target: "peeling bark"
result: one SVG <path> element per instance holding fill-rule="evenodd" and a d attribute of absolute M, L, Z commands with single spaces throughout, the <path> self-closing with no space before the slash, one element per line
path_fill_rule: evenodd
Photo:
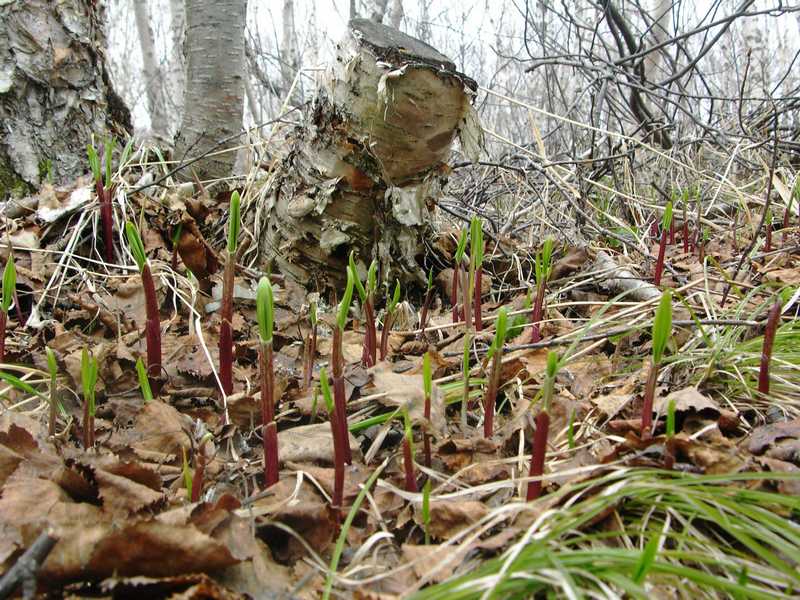
<path fill-rule="evenodd" d="M 104 57 L 105 37 L 102 25 L 104 16 L 102 8 L 86 0 L 13 0 L 0 3 L 0 122 L 4 123 L 0 131 L 0 197 L 24 192 L 40 184 L 47 170 L 57 183 L 70 180 L 87 171 L 86 147 L 94 133 L 100 137 L 117 123 L 130 130 L 130 114 L 110 84 Z"/>
<path fill-rule="evenodd" d="M 351 248 L 365 267 L 374 256 L 379 259 L 382 280 L 425 283 L 424 274 L 416 262 L 430 229 L 431 213 L 446 181 L 451 145 L 457 135 L 466 154 L 476 160 L 483 138 L 471 101 L 476 83 L 456 71 L 454 64 L 433 48 L 391 28 L 363 19 L 351 20 L 348 35 L 338 44 L 336 59 L 316 97 L 305 123 L 292 134 L 289 153 L 266 193 L 265 213 L 255 223 L 263 263 L 272 264 L 301 284 L 322 290 L 343 284 L 347 259 Z"/>

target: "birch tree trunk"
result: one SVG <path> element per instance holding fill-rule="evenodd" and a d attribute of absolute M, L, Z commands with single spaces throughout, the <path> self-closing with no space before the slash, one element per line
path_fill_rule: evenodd
<path fill-rule="evenodd" d="M 297 46 L 297 37 L 295 29 L 294 0 L 284 0 L 282 11 L 282 25 L 281 58 L 280 70 L 284 95 L 288 95 L 300 66 L 299 53 Z M 289 105 L 298 106 L 302 103 L 302 95 L 299 80 L 289 99 Z"/>
<path fill-rule="evenodd" d="M 456 71 L 452 62 L 433 48 L 398 31 L 364 18 L 350 21 L 348 34 L 337 46 L 337 55 L 302 127 L 298 128 L 289 141 L 290 151 L 262 196 L 267 202 L 255 208 L 254 225 L 263 266 L 276 268 L 301 284 L 322 290 L 343 285 L 348 255 L 352 249 L 364 271 L 373 257 L 379 259 L 382 280 L 425 281 L 419 262 L 425 237 L 431 233 L 431 215 L 447 176 L 447 162 L 455 136 L 460 136 L 463 151 L 477 160 L 483 136 L 471 102 L 476 83 Z"/>
<path fill-rule="evenodd" d="M 165 79 L 155 52 L 155 46 L 150 23 L 150 16 L 147 3 L 136 0 L 132 1 L 143 62 L 143 74 L 148 108 L 151 124 L 150 128 L 152 133 L 159 137 L 166 139 L 169 133 L 169 125 L 167 117 L 164 89 Z"/>
<path fill-rule="evenodd" d="M 244 37 L 247 0 L 186 0 L 186 30 L 185 53 L 187 62 L 184 101 L 184 113 L 181 129 L 176 139 L 176 158 L 180 161 L 214 149 L 211 155 L 191 165 L 190 170 L 202 179 L 214 179 L 229 176 L 237 156 L 234 151 L 224 151 L 238 145 L 239 139 L 229 139 L 242 130 L 244 93 Z"/>
<path fill-rule="evenodd" d="M 116 123 L 130 130 L 130 113 L 111 85 L 104 59 L 105 40 L 102 8 L 84 0 L 13 0 L 0 3 L 0 147 L 0 199 L 12 195 L 23 195 L 40 184 L 46 171 L 51 173 L 55 182 L 65 182 L 87 171 L 86 148 L 93 133 L 102 137 Z"/>

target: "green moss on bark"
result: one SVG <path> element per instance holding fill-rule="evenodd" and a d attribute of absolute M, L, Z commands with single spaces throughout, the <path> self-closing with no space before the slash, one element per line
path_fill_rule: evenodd
<path fill-rule="evenodd" d="M 6 200 L 9 198 L 22 198 L 32 193 L 33 189 L 30 185 L 15 172 L 8 158 L 4 153 L 0 153 L 0 200 Z"/>

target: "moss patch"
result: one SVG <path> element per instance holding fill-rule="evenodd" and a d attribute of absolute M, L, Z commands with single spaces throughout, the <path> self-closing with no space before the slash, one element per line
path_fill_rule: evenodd
<path fill-rule="evenodd" d="M 5 153 L 0 152 L 0 200 L 6 200 L 9 198 L 21 198 L 26 196 L 34 191 L 31 185 L 29 184 L 16 173 L 10 163 L 9 159 Z"/>

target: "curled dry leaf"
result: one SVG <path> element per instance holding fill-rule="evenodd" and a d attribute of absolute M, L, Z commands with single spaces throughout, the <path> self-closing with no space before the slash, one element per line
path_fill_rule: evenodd
<path fill-rule="evenodd" d="M 317 465 L 333 465 L 333 442 L 331 428 L 328 423 L 316 423 L 290 428 L 279 432 L 278 437 L 280 459 L 284 464 L 293 463 L 307 463 Z M 359 460 L 360 450 L 357 440 L 350 433 L 349 443 L 355 458 Z"/>
<path fill-rule="evenodd" d="M 430 522 L 429 531 L 430 535 L 437 539 L 447 540 L 466 528 L 478 522 L 488 513 L 488 509 L 483 502 L 464 500 L 432 500 L 430 504 Z M 421 505 L 414 504 L 414 521 L 422 527 Z"/>

